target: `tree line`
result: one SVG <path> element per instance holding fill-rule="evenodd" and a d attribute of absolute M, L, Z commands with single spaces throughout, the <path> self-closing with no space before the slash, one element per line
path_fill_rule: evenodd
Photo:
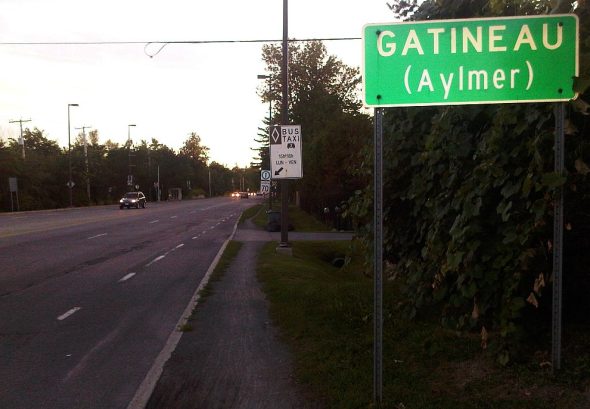
<path fill-rule="evenodd" d="M 71 162 L 71 172 L 74 185 L 72 189 L 72 205 L 77 206 L 108 204 L 116 203 L 127 190 L 142 190 L 151 201 L 158 200 L 158 186 L 161 200 L 167 200 L 171 188 L 180 189 L 184 197 L 217 196 L 242 188 L 253 191 L 258 189 L 256 176 L 246 169 L 235 168 L 230 169 L 216 162 L 209 163 L 208 148 L 202 144 L 199 135 L 193 132 L 189 134 L 181 149 L 177 152 L 154 139 L 149 142 L 143 140 L 134 146 L 129 143 L 122 145 L 108 141 L 100 144 L 98 131 L 90 131 L 85 144 L 83 135 L 78 135 L 72 146 L 70 152 L 45 136 L 41 129 L 23 129 L 24 149 L 16 139 L 0 140 L 0 204 L 2 211 L 16 210 L 17 192 L 12 193 L 9 179 L 16 180 L 18 192 L 18 207 L 22 210 L 50 209 L 68 207 L 70 203 L 68 182 Z M 127 184 L 129 174 L 133 175 L 131 187 Z"/>

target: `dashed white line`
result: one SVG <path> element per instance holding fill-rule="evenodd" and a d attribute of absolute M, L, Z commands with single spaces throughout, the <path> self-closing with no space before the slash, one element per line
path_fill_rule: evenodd
<path fill-rule="evenodd" d="M 88 237 L 88 240 L 94 239 L 100 237 L 105 236 L 108 234 L 106 233 L 101 233 L 103 234 L 99 234 L 94 236 Z"/>
<path fill-rule="evenodd" d="M 199 236 L 195 236 L 191 238 L 193 239 L 192 240 L 198 239 Z"/>
<path fill-rule="evenodd" d="M 154 259 L 145 265 L 147 267 L 151 266 L 153 264 L 158 261 L 162 260 L 165 256 L 166 257 L 164 254 L 163 256 L 159 256 Z"/>
<path fill-rule="evenodd" d="M 158 219 L 156 220 L 154 220 L 148 223 L 151 224 L 157 223 L 161 220 Z"/>
<path fill-rule="evenodd" d="M 128 280 L 133 277 L 133 276 L 137 274 L 135 273 L 130 273 L 126 275 L 119 280 L 119 282 L 123 282 Z"/>
<path fill-rule="evenodd" d="M 61 321 L 66 319 L 81 309 L 81 307 L 74 307 L 63 314 L 57 317 L 57 320 Z"/>
<path fill-rule="evenodd" d="M 184 246 L 184 244 L 182 243 L 178 245 L 174 248 L 177 249 L 178 249 Z"/>
<path fill-rule="evenodd" d="M 169 217 L 172 219 L 179 217 L 175 215 L 173 216 Z"/>

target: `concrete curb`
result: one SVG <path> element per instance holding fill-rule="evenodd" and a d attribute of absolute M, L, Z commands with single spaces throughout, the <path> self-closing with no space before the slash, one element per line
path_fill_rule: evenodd
<path fill-rule="evenodd" d="M 156 358 L 152 366 L 137 390 L 133 398 L 126 409 L 144 409 L 148 402 L 163 371 L 165 365 L 178 345 L 183 333 L 179 329 L 186 323 L 199 302 L 200 296 L 200 292 L 207 284 L 213 271 L 216 267 L 228 244 L 233 238 L 236 232 L 239 220 L 235 224 L 232 232 L 228 238 L 223 244 L 206 272 L 189 303 L 183 312 L 174 329 L 169 336 L 166 343 L 161 351 Z"/>

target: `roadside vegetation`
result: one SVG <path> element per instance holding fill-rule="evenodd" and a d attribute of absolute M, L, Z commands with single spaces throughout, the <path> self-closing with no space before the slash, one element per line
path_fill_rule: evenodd
<path fill-rule="evenodd" d="M 390 281 L 384 287 L 384 408 L 451 409 L 483 409 L 494 408 L 517 409 L 581 409 L 590 407 L 590 338 L 585 331 L 572 331 L 564 354 L 568 369 L 554 377 L 548 364 L 547 344 L 528 346 L 531 350 L 530 358 L 503 368 L 497 363 L 494 354 L 482 350 L 478 334 L 442 328 L 437 320 L 439 312 L 434 310 L 414 320 L 405 319 L 396 312 L 401 295 L 395 283 Z M 362 261 L 363 255 L 354 250 L 349 242 L 294 242 L 292 258 L 275 253 L 276 243 L 269 243 L 259 256 L 258 274 L 271 305 L 271 315 L 294 354 L 297 379 L 327 408 L 372 408 L 373 323 L 372 280 L 366 273 Z M 347 255 L 348 264 L 341 268 L 334 267 L 332 260 Z"/>
<path fill-rule="evenodd" d="M 328 226 L 310 215 L 305 211 L 299 207 L 290 204 L 288 211 L 289 223 L 293 225 L 294 231 L 303 232 L 312 232 L 325 231 L 329 230 Z M 255 216 L 253 219 L 254 224 L 259 227 L 264 229 L 268 221 L 268 203 L 256 206 L 260 210 L 255 212 Z M 273 203 L 272 211 L 281 212 L 280 202 Z"/>

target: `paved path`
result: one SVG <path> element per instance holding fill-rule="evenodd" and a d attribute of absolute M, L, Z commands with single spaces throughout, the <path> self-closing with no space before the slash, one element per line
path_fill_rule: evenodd
<path fill-rule="evenodd" d="M 298 232 L 292 231 L 288 233 L 288 240 L 291 241 L 314 240 L 322 241 L 327 240 L 351 240 L 353 236 L 353 232 Z M 273 241 L 280 242 L 280 232 L 269 232 L 262 230 L 257 230 L 248 228 L 237 229 L 234 240 L 239 241 L 262 241 L 266 242 Z"/>
<path fill-rule="evenodd" d="M 164 408 L 169 409 L 219 409 L 224 408 L 271 409 L 319 408 L 319 404 L 310 400 L 300 386 L 294 381 L 292 361 L 289 351 L 278 339 L 278 331 L 271 323 L 268 311 L 268 303 L 255 276 L 256 256 L 266 241 L 278 241 L 281 233 L 272 233 L 243 227 L 237 230 L 234 240 L 243 242 L 243 246 L 220 281 L 213 283 L 213 294 L 198 306 L 196 317 L 189 323 L 194 327 L 193 331 L 184 333 L 179 344 L 168 363 L 147 405 L 148 409 Z M 330 233 L 306 234 L 306 239 L 329 240 L 338 237 L 345 240 L 348 235 Z M 304 238 L 303 234 L 290 232 L 289 240 L 297 240 Z M 245 227 L 253 227 L 248 222 Z"/>

